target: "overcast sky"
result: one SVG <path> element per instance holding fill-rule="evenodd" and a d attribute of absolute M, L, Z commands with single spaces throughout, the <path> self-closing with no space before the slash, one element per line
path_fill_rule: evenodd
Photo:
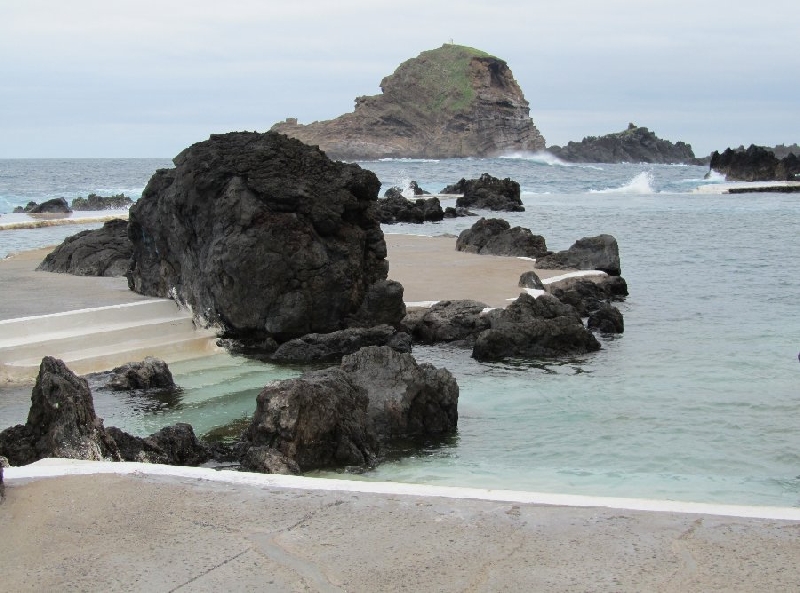
<path fill-rule="evenodd" d="M 212 133 L 266 129 L 290 115 L 303 123 L 332 118 L 353 110 L 355 96 L 380 94 L 379 82 L 405 60 L 450 41 L 484 50 L 506 60 L 529 102 L 532 119 L 550 145 L 623 130 L 630 121 L 648 127 L 663 139 L 690 142 L 698 156 L 730 146 L 800 142 L 800 3 L 796 0 L 690 0 L 458 0 L 286 0 L 0 0 L 0 157 L 170 157 Z"/>

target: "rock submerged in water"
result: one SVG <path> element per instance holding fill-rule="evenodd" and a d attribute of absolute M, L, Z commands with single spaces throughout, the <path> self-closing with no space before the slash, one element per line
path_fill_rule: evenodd
<path fill-rule="evenodd" d="M 792 181 L 800 179 L 800 155 L 790 153 L 782 159 L 777 158 L 773 151 L 763 147 L 752 145 L 746 149 L 741 148 L 734 150 L 728 147 L 724 152 L 713 151 L 709 169 L 725 175 L 728 180 L 745 181 L 759 181 L 788 180 Z"/>
<path fill-rule="evenodd" d="M 348 322 L 362 307 L 372 286 L 387 279 L 386 243 L 374 210 L 380 185 L 376 175 L 355 165 L 331 161 L 320 150 L 276 133 L 238 132 L 213 136 L 184 150 L 174 160 L 176 168 L 156 171 L 139 199 L 130 209 L 129 236 L 133 244 L 133 262 L 128 284 L 135 291 L 152 296 L 171 297 L 192 307 L 194 314 L 222 326 L 227 337 L 256 343 L 270 337 L 280 342 L 310 333 L 327 333 L 347 328 Z M 398 302 L 390 310 L 404 313 L 402 292 L 392 294 Z M 402 314 L 391 322 L 400 323 Z"/>
<path fill-rule="evenodd" d="M 511 358 L 548 358 L 567 355 L 586 354 L 600 349 L 600 344 L 594 336 L 583 324 L 579 314 L 572 306 L 566 305 L 550 294 L 544 294 L 535 298 L 523 292 L 508 308 L 491 310 L 487 315 L 490 327 L 477 336 L 472 353 L 473 358 L 480 361 L 493 361 Z"/>
<path fill-rule="evenodd" d="M 339 367 L 307 372 L 300 377 L 268 384 L 258 395 L 256 412 L 246 436 L 249 445 L 260 450 L 252 455 L 245 453 L 241 463 L 248 469 L 259 472 L 274 466 L 288 470 L 295 464 L 300 471 L 347 466 L 367 467 L 375 464 L 381 446 L 397 438 L 448 434 L 457 428 L 458 387 L 450 372 L 428 364 L 418 365 L 412 356 L 384 347 L 366 347 L 345 357 Z M 268 455 L 264 447 L 277 451 L 281 456 Z"/>
<path fill-rule="evenodd" d="M 522 201 L 519 183 L 508 178 L 502 180 L 485 173 L 477 179 L 467 180 L 463 178 L 456 183 L 442 189 L 441 194 L 464 194 L 456 200 L 456 206 L 462 208 L 474 208 L 498 211 L 521 212 L 525 211 Z"/>
<path fill-rule="evenodd" d="M 110 388 L 117 391 L 146 390 L 156 389 L 163 390 L 176 390 L 177 386 L 166 362 L 153 357 L 147 357 L 142 361 L 128 363 L 113 369 L 108 384 Z"/>
<path fill-rule="evenodd" d="M 47 457 L 90 460 L 135 461 L 176 465 L 196 465 L 209 459 L 209 449 L 195 437 L 191 425 L 183 424 L 164 428 L 149 437 L 141 438 L 126 433 L 115 427 L 104 428 L 102 419 L 96 416 L 92 394 L 85 379 L 77 376 L 60 360 L 47 356 L 42 360 L 31 398 L 31 406 L 26 424 L 14 426 L 0 432 L 0 455 L 7 457 L 12 465 L 26 465 Z"/>
<path fill-rule="evenodd" d="M 46 356 L 42 361 L 31 397 L 31 405 L 26 424 L 8 428 L 0 434 L 0 455 L 7 457 L 12 465 L 26 465 L 46 457 L 57 457 L 90 460 L 112 459 L 119 460 L 119 452 L 115 442 L 106 433 L 102 420 L 96 416 L 93 400 L 86 380 L 73 374 L 61 360 Z"/>
<path fill-rule="evenodd" d="M 127 220 L 115 219 L 104 223 L 101 229 L 82 231 L 65 239 L 62 244 L 46 256 L 36 270 L 40 271 L 64 273 L 82 276 L 124 276 L 129 269 L 132 253 L 132 245 L 129 239 L 127 230 L 128 224 Z"/>

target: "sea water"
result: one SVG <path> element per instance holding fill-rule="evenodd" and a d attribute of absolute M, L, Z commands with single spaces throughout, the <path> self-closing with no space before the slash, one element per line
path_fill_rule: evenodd
<path fill-rule="evenodd" d="M 502 218 L 544 236 L 550 250 L 567 249 L 576 239 L 608 232 L 617 238 L 630 295 L 620 306 L 625 318 L 625 333 L 615 337 L 600 336 L 602 348 L 598 353 L 563 359 L 526 362 L 478 363 L 466 351 L 447 347 L 414 347 L 416 359 L 449 368 L 460 385 L 458 433 L 450 439 L 411 446 L 367 473 L 352 478 L 537 491 L 739 504 L 800 506 L 800 362 L 800 324 L 795 303 L 800 292 L 800 247 L 795 234 L 800 222 L 800 198 L 791 194 L 698 194 L 695 189 L 722 179 L 704 180 L 705 167 L 636 164 L 567 165 L 538 154 L 498 159 L 390 160 L 360 163 L 378 174 L 383 191 L 392 186 L 406 187 L 410 179 L 434 193 L 462 178 L 475 178 L 484 173 L 521 182 L 525 213 L 478 213 Z M 121 396 L 95 389 L 96 409 L 107 422 L 140 435 L 178 421 L 191 422 L 199 434 L 252 414 L 258 389 L 269 380 L 296 376 L 301 370 L 223 355 L 170 365 L 183 393 L 162 400 L 135 395 Z M 168 159 L 98 160 L 0 160 L 0 215 L 30 200 L 123 193 L 137 199 L 154 169 L 171 165 Z M 0 232 L 0 257 L 15 250 L 58 243 L 52 229 Z M 383 226 L 386 233 L 456 234 L 474 224 L 476 218 L 459 218 L 436 223 Z M 30 391 L 0 390 L 0 426 L 24 422 Z M 68 235 L 86 227 L 78 224 L 67 230 Z"/>

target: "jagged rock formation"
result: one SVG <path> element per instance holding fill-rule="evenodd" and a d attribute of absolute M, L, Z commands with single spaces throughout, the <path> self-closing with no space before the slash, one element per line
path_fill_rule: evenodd
<path fill-rule="evenodd" d="M 271 129 L 320 147 L 332 158 L 350 160 L 399 157 L 434 158 L 467 157 L 486 157 L 510 152 L 543 150 L 546 143 L 529 116 L 529 105 L 506 62 L 479 50 L 452 44 L 445 44 L 440 48 L 424 52 L 400 65 L 394 73 L 381 81 L 382 95 L 357 97 L 355 111 L 330 120 L 300 126 L 293 117 Z"/>
<path fill-rule="evenodd" d="M 722 153 L 716 151 L 711 155 L 710 169 L 725 175 L 728 180 L 745 181 L 792 181 L 800 179 L 800 158 L 793 152 L 789 152 L 784 158 L 780 159 L 770 150 L 759 146 L 752 145 L 745 150 L 741 148 L 735 150 L 728 148 Z"/>
<path fill-rule="evenodd" d="M 645 127 L 639 127 L 631 122 L 626 130 L 598 137 L 594 136 L 585 137 L 581 142 L 569 142 L 565 147 L 555 146 L 548 147 L 547 151 L 562 160 L 570 162 L 613 163 L 627 162 L 634 163 L 655 163 L 662 164 L 695 163 L 696 159 L 690 144 L 682 142 L 673 143 L 659 138 Z"/>
<path fill-rule="evenodd" d="M 197 316 L 222 325 L 227 337 L 255 344 L 271 339 L 281 342 L 310 333 L 326 333 L 357 325 L 398 324 L 405 313 L 401 285 L 385 281 L 388 271 L 386 243 L 374 210 L 381 183 L 373 173 L 354 165 L 331 161 L 322 151 L 280 134 L 239 132 L 211 136 L 209 140 L 192 145 L 174 158 L 176 168 L 158 170 L 130 211 L 128 232 L 133 245 L 133 259 L 128 286 L 141 294 L 174 298 L 191 306 Z"/>
<path fill-rule="evenodd" d="M 100 211 L 110 209 L 118 209 L 127 208 L 133 204 L 133 200 L 129 197 L 123 194 L 119 194 L 112 196 L 99 196 L 92 193 L 85 198 L 79 197 L 72 200 L 72 209 L 76 211 Z"/>
<path fill-rule="evenodd" d="M 437 197 L 419 198 L 413 201 L 405 198 L 402 194 L 398 195 L 394 193 L 378 200 L 376 211 L 379 221 L 383 224 L 391 224 L 403 222 L 408 223 L 420 223 L 441 221 L 444 217 L 444 212 Z"/>
<path fill-rule="evenodd" d="M 25 465 L 46 457 L 57 457 L 90 460 L 121 459 L 115 442 L 107 433 L 103 425 L 103 420 L 96 415 L 92 396 L 86 380 L 77 376 L 60 360 L 50 357 L 44 357 L 40 365 L 40 369 L 31 397 L 31 405 L 26 424 L 14 426 L 0 432 L 0 454 L 8 458 L 12 465 Z"/>
<path fill-rule="evenodd" d="M 480 178 L 467 180 L 463 178 L 457 182 L 442 189 L 441 194 L 464 194 L 456 199 L 456 207 L 467 208 L 471 207 L 496 211 L 522 212 L 526 210 L 522 204 L 520 187 L 519 183 L 509 178 L 499 179 L 485 173 Z"/>
<path fill-rule="evenodd" d="M 64 273 L 83 276 L 124 276 L 128 270 L 133 250 L 127 231 L 128 224 L 127 220 L 115 219 L 104 223 L 101 229 L 82 231 L 65 239 L 62 244 L 46 256 L 36 270 L 42 271 Z"/>

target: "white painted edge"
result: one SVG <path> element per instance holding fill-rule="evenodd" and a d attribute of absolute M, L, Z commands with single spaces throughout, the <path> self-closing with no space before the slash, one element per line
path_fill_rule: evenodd
<path fill-rule="evenodd" d="M 154 303 L 169 302 L 174 302 L 177 311 L 181 309 L 177 302 L 166 299 L 154 298 L 156 299 L 150 299 L 99 307 L 78 309 L 48 314 L 15 318 L 0 320 L 0 325 L 16 323 L 51 318 L 67 317 L 72 315 L 109 310 L 116 309 L 124 309 L 149 305 Z"/>
<path fill-rule="evenodd" d="M 800 508 L 788 507 L 732 505 L 631 498 L 601 497 L 581 495 L 559 494 L 384 482 L 369 482 L 270 474 L 262 474 L 197 467 L 170 466 L 128 462 L 102 462 L 61 459 L 48 459 L 26 466 L 4 468 L 4 477 L 6 482 L 73 475 L 90 475 L 105 474 L 165 476 L 253 486 L 309 490 L 322 490 L 364 493 L 466 499 L 573 507 L 597 507 L 654 512 L 664 512 L 726 516 L 745 518 L 800 521 Z"/>

